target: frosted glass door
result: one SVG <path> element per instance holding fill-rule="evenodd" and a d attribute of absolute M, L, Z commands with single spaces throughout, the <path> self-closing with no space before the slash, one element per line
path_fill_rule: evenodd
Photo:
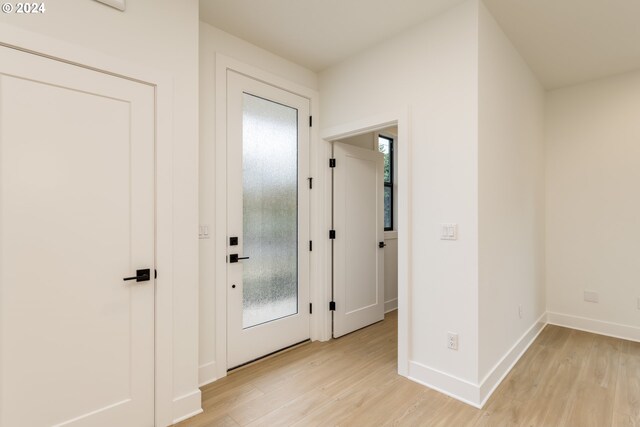
<path fill-rule="evenodd" d="M 309 338 L 309 191 L 309 100 L 305 98 L 228 70 L 227 77 L 227 331 L 227 367 L 232 368 Z"/>
<path fill-rule="evenodd" d="M 293 108 L 243 92 L 243 138 L 242 142 L 243 182 L 243 220 L 244 254 L 250 254 L 250 262 L 243 263 L 243 329 L 297 313 L 298 309 L 297 262 L 297 169 L 298 157 L 297 142 L 298 111 Z"/>

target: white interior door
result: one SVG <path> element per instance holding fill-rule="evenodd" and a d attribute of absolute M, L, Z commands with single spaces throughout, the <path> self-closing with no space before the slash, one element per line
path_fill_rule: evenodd
<path fill-rule="evenodd" d="M 383 210 L 384 157 L 382 153 L 335 142 L 333 146 L 334 156 L 336 164 L 333 169 L 333 222 L 336 235 L 333 241 L 334 282 L 333 288 L 335 307 L 333 314 L 333 336 L 338 337 L 384 319 L 384 252 L 379 243 L 384 241 Z"/>
<path fill-rule="evenodd" d="M 84 426 L 153 426 L 154 420 L 154 90 L 150 86 L 0 46 L 0 427 Z M 138 276 L 142 281 L 123 281 L 126 276 Z M 149 275 L 136 274 L 138 269 L 149 269 Z"/>
<path fill-rule="evenodd" d="M 227 366 L 231 368 L 308 339 L 310 335 L 309 294 L 309 190 L 308 185 L 309 145 L 309 100 L 294 94 L 228 70 L 227 81 L 227 155 L 228 251 L 227 275 L 228 279 Z"/>

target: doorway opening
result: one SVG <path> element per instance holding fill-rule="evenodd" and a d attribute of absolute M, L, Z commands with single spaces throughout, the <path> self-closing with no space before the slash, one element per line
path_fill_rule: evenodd
<path fill-rule="evenodd" d="M 398 137 L 398 125 L 393 125 L 379 130 L 341 139 L 339 142 L 382 153 L 384 157 L 383 184 L 383 215 L 384 233 L 383 237 L 384 245 L 384 273 L 383 277 L 384 289 L 384 314 L 398 309 L 398 216 L 397 212 L 398 206 L 398 147 L 401 143 Z"/>
<path fill-rule="evenodd" d="M 383 305 L 382 318 L 391 315 L 397 323 L 398 351 L 397 349 L 398 374 L 408 376 L 409 361 L 410 311 L 409 300 L 411 261 L 410 217 L 410 165 L 411 147 L 408 131 L 408 110 L 395 111 L 326 130 L 323 134 L 323 139 L 331 144 L 331 150 L 338 144 L 354 150 L 365 150 L 383 155 L 383 172 L 379 184 L 383 202 L 379 211 L 382 216 L 382 239 L 376 243 L 382 242 L 384 256 L 383 260 L 382 281 L 384 288 L 381 298 Z M 327 201 L 332 227 L 334 224 L 333 198 L 335 194 L 331 191 Z M 330 296 L 336 298 L 333 266 L 330 262 L 328 268 L 331 279 Z M 329 329 L 334 327 L 335 312 L 331 313 Z M 385 219 L 384 199 L 385 195 L 387 215 Z M 331 186 L 335 189 L 336 182 L 331 182 Z M 385 159 L 387 176 L 385 180 Z M 335 255 L 332 250 L 331 259 Z M 336 309 L 340 302 L 336 301 Z"/>
<path fill-rule="evenodd" d="M 332 253 L 333 273 L 332 277 L 333 313 L 332 336 L 336 338 L 384 319 L 384 314 L 397 309 L 397 221 L 394 225 L 394 214 L 397 209 L 397 165 L 398 129 L 396 125 L 333 141 L 332 172 L 332 233 Z"/>

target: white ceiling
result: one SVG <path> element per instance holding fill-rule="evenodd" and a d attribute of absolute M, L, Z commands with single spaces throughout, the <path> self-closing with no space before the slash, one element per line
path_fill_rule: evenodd
<path fill-rule="evenodd" d="M 463 0 L 200 0 L 200 19 L 254 44 L 315 71 L 320 71 L 388 38 L 424 21 L 457 4 Z M 484 0 L 486 5 L 546 88 L 555 88 L 640 68 L 640 0 Z"/>
<path fill-rule="evenodd" d="M 457 4 L 463 0 L 237 0 L 200 0 L 200 19 L 216 27 L 281 56 L 315 71 L 321 71 L 363 50 L 424 21 Z"/>
<path fill-rule="evenodd" d="M 485 4 L 546 88 L 556 88 L 640 68 L 640 0 L 484 0 Z"/>

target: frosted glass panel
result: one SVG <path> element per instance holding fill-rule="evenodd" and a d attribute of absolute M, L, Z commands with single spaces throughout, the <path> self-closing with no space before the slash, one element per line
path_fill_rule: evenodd
<path fill-rule="evenodd" d="M 251 258 L 243 263 L 243 329 L 297 313 L 298 276 L 297 253 L 297 110 L 280 104 L 244 93 L 243 101 L 243 254 Z"/>

